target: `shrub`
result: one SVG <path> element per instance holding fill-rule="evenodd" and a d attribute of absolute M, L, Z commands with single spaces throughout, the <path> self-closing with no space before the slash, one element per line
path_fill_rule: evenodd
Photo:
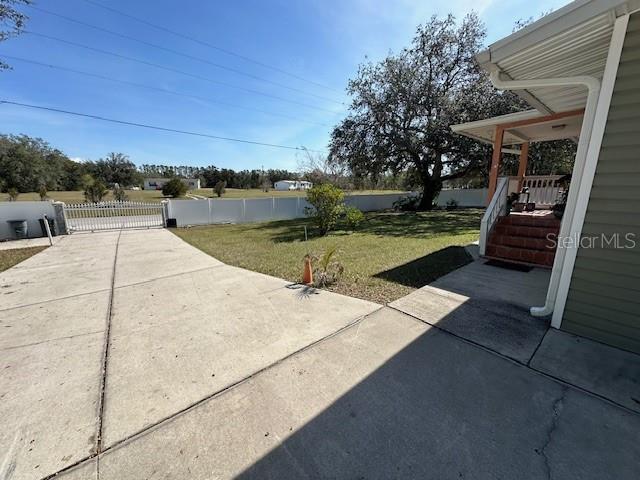
<path fill-rule="evenodd" d="M 421 201 L 421 193 L 420 195 L 410 196 L 403 197 L 393 203 L 393 209 L 397 211 L 416 211 Z"/>
<path fill-rule="evenodd" d="M 38 192 L 40 197 L 41 201 L 45 201 L 47 198 L 47 189 L 45 185 L 41 185 Z"/>
<path fill-rule="evenodd" d="M 185 195 L 187 191 L 187 187 L 183 181 L 179 178 L 173 178 L 164 184 L 162 188 L 162 192 L 164 196 L 169 196 L 174 198 L 181 197 Z"/>
<path fill-rule="evenodd" d="M 349 207 L 345 207 L 345 219 L 348 227 L 353 230 L 359 226 L 364 220 L 364 214 L 358 208 L 351 206 L 347 206 Z"/>
<path fill-rule="evenodd" d="M 128 200 L 125 189 L 117 184 L 116 184 L 113 189 L 113 195 L 115 200 L 123 202 Z"/>
<path fill-rule="evenodd" d="M 85 183 L 84 192 L 85 200 L 89 202 L 96 203 L 101 202 L 108 191 L 104 183 L 99 180 L 95 180 L 89 177 L 90 178 L 85 179 Z"/>
<path fill-rule="evenodd" d="M 458 201 L 452 198 L 446 202 L 446 209 L 449 210 L 454 210 L 458 208 Z"/>
<path fill-rule="evenodd" d="M 226 181 L 218 181 L 215 185 L 213 190 L 215 194 L 219 197 L 220 197 L 225 193 L 227 184 Z"/>
<path fill-rule="evenodd" d="M 330 184 L 322 184 L 313 187 L 307 191 L 307 200 L 312 206 L 305 209 L 305 213 L 313 218 L 320 231 L 321 235 L 326 235 L 330 230 L 334 228 L 339 217 L 344 207 L 344 192 L 340 189 Z"/>
<path fill-rule="evenodd" d="M 16 201 L 19 195 L 19 193 L 17 189 L 15 188 L 9 188 L 7 191 L 9 197 L 9 201 Z"/>
<path fill-rule="evenodd" d="M 332 259 L 337 252 L 337 247 L 333 246 L 326 250 L 324 254 L 320 258 L 312 257 L 312 261 L 317 264 L 313 270 L 314 286 L 320 288 L 329 286 L 337 282 L 344 272 L 344 268 L 342 264 Z"/>

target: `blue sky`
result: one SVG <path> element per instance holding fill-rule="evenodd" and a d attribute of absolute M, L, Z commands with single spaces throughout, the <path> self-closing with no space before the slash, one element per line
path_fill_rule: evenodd
<path fill-rule="evenodd" d="M 453 13 L 459 18 L 474 8 L 488 26 L 488 44 L 509 34 L 515 21 L 563 6 L 567 0 L 452 0 L 445 2 L 417 0 L 239 0 L 232 2 L 197 0 L 92 0 L 329 87 L 323 88 L 159 30 L 79 0 L 37 1 L 38 7 L 97 26 L 124 34 L 302 91 L 298 92 L 80 25 L 28 8 L 23 9 L 30 17 L 27 30 L 154 63 L 209 79 L 204 80 L 72 46 L 28 33 L 0 44 L 0 55 L 14 70 L 0 72 L 1 99 L 65 109 L 129 121 L 242 139 L 325 150 L 332 127 L 345 115 L 345 86 L 366 56 L 374 61 L 409 44 L 417 25 L 435 14 Z M 147 130 L 1 104 L 0 132 L 40 136 L 75 159 L 97 159 L 112 151 L 127 153 L 136 164 L 207 165 L 236 169 L 267 168 L 296 169 L 299 152 Z M 7 55 L 201 97 L 188 98 L 48 68 L 6 58 Z M 239 88 L 260 91 L 267 95 L 253 94 Z M 253 108 L 293 118 L 260 113 Z M 239 89 L 217 84 L 208 80 L 226 83 Z M 286 102 L 266 95 L 284 98 Z"/>

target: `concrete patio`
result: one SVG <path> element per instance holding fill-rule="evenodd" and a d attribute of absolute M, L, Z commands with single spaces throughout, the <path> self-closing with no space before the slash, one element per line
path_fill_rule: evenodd
<path fill-rule="evenodd" d="M 517 272 L 487 266 L 479 260 L 386 307 L 328 292 L 293 288 L 285 281 L 226 265 L 184 243 L 165 229 L 73 235 L 0 275 L 0 479 L 58 479 L 231 478 L 637 478 L 640 471 L 640 386 L 640 363 L 637 356 L 555 331 L 548 332 L 544 321 L 527 317 L 526 304 L 544 297 L 546 271 Z M 489 296 L 488 280 L 502 279 Z"/>

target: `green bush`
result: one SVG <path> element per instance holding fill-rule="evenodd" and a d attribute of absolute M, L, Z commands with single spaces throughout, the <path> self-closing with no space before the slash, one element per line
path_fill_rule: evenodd
<path fill-rule="evenodd" d="M 179 178 L 173 178 L 164 184 L 162 188 L 162 192 L 164 196 L 169 196 L 174 198 L 181 197 L 185 195 L 187 191 L 187 187 L 183 181 Z"/>
<path fill-rule="evenodd" d="M 305 213 L 313 218 L 322 235 L 326 235 L 330 230 L 334 228 L 344 208 L 344 193 L 341 189 L 329 184 L 322 184 L 313 187 L 307 191 L 307 200 L 312 206 L 305 209 Z"/>
<path fill-rule="evenodd" d="M 45 201 L 47 198 L 47 189 L 45 185 L 41 185 L 38 192 L 40 197 L 41 201 Z"/>
<path fill-rule="evenodd" d="M 357 228 L 364 220 L 364 214 L 358 208 L 351 206 L 345 208 L 345 220 L 349 228 L 353 230 Z"/>
<path fill-rule="evenodd" d="M 225 193 L 226 189 L 227 182 L 225 181 L 218 181 L 215 185 L 213 189 L 215 194 L 219 197 L 220 197 Z"/>
<path fill-rule="evenodd" d="M 422 195 L 421 195 L 403 197 L 398 200 L 394 202 L 392 206 L 394 210 L 399 211 L 416 211 L 421 201 Z"/>
<path fill-rule="evenodd" d="M 123 202 L 128 200 L 125 189 L 117 184 L 116 184 L 113 189 L 113 195 L 115 200 Z"/>
<path fill-rule="evenodd" d="M 84 180 L 85 185 L 84 188 L 84 194 L 86 202 L 96 203 L 101 202 L 108 191 L 104 183 L 100 181 L 87 176 Z"/>
<path fill-rule="evenodd" d="M 9 188 L 7 191 L 9 197 L 9 201 L 16 201 L 19 195 L 19 193 L 17 189 L 15 188 Z"/>

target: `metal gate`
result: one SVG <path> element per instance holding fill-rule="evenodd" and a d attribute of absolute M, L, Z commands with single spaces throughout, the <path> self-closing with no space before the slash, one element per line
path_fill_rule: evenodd
<path fill-rule="evenodd" d="M 109 202 L 92 203 L 64 204 L 64 210 L 65 220 L 69 231 L 91 231 L 130 228 L 144 228 L 161 227 L 165 226 L 164 215 L 164 204 L 160 203 L 123 201 L 107 201 Z"/>

